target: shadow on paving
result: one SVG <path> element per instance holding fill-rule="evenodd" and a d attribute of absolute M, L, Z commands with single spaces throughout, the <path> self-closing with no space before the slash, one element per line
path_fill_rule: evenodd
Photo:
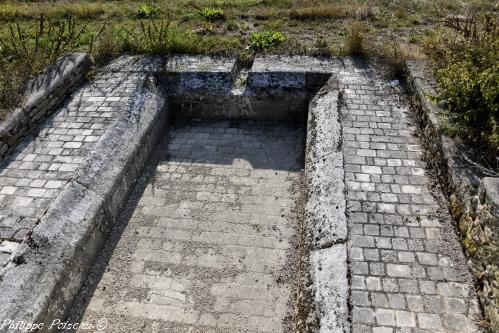
<path fill-rule="evenodd" d="M 168 188 L 171 182 L 163 178 L 161 167 L 202 168 L 201 175 L 212 167 L 220 171 L 225 183 L 214 184 L 231 194 L 234 184 L 228 185 L 224 170 L 236 173 L 240 171 L 248 172 L 247 178 L 267 187 L 262 197 L 281 196 L 283 201 L 269 204 L 285 206 L 286 215 L 278 213 L 276 218 L 265 223 L 258 220 L 265 215 L 265 204 L 261 204 L 261 211 L 246 213 L 240 216 L 253 215 L 250 221 L 243 217 L 234 224 L 248 228 L 258 237 L 273 237 L 271 245 L 254 244 L 258 255 L 259 245 L 264 253 L 278 253 L 275 258 L 256 257 L 248 266 L 260 269 L 260 259 L 265 265 L 261 274 L 264 278 L 258 285 L 271 277 L 274 290 L 287 289 L 282 286 L 294 275 L 284 267 L 292 265 L 287 244 L 295 234 L 294 226 L 287 220 L 292 204 L 285 179 L 303 169 L 305 126 L 295 123 L 248 121 L 216 121 L 184 119 L 174 119 L 169 132 L 160 142 L 152 159 L 135 187 L 117 224 L 113 230 L 70 310 L 67 320 L 74 323 L 87 322 L 89 304 L 94 297 L 100 298 L 105 293 L 112 293 L 109 286 L 104 290 L 101 285 L 103 277 L 115 268 L 109 268 L 114 264 L 123 264 L 121 276 L 117 277 L 124 285 L 116 288 L 127 288 L 131 282 L 127 276 L 131 263 L 132 252 L 136 251 L 137 241 L 144 241 L 136 230 L 143 225 L 153 226 L 144 216 L 143 198 L 148 196 L 147 188 L 152 186 L 153 191 L 165 191 L 167 200 L 181 204 L 190 191 L 206 191 L 207 182 L 198 184 L 188 182 L 184 190 Z M 213 274 L 218 268 L 208 270 L 209 279 L 205 275 L 207 271 L 197 263 L 192 266 L 183 278 L 198 283 L 228 283 L 226 274 L 253 275 L 242 268 L 225 267 L 226 254 L 223 255 L 221 273 Z M 199 230 L 195 227 L 189 232 L 196 233 L 206 226 L 203 222 L 220 224 L 215 215 L 224 213 L 224 202 L 212 202 L 201 208 L 205 211 L 202 218 L 196 215 L 180 218 L 165 216 L 181 225 L 202 223 Z M 125 328 L 141 331 L 150 330 L 152 320 L 143 317 L 127 320 L 126 316 L 119 315 L 118 321 L 126 321 Z M 200 245 L 199 241 L 180 241 L 181 245 L 194 247 L 191 251 L 203 251 L 207 248 L 218 248 L 214 251 L 228 251 L 233 245 L 212 244 Z M 166 267 L 174 271 L 187 263 L 171 264 L 144 261 L 147 270 L 152 264 L 159 273 Z M 156 318 L 157 322 L 190 332 L 188 327 L 174 320 L 169 324 Z M 279 173 L 276 179 L 252 178 L 264 172 L 267 176 Z M 179 226 L 162 227 L 161 232 L 174 233 Z M 280 188 L 273 189 L 270 181 L 283 182 Z M 211 327 L 209 332 L 226 332 L 225 328 Z M 281 308 L 287 306 L 291 294 L 286 291 L 285 300 Z M 213 290 L 206 286 L 200 293 L 208 294 Z M 190 304 L 202 315 L 206 309 L 199 310 L 197 304 Z M 257 193 L 253 198 L 257 207 L 260 198 Z M 276 234 L 282 232 L 281 236 L 268 235 L 268 230 Z M 199 303 L 198 296 L 187 295 Z M 241 266 L 237 261 L 226 266 Z M 274 318 L 280 324 L 285 318 Z M 242 256 L 255 256 L 254 252 Z M 218 210 L 210 211 L 215 206 L 219 206 Z M 161 257 L 163 251 L 158 251 L 157 256 Z M 264 328 L 252 331 L 268 331 Z M 196 201 L 189 197 L 186 201 Z M 187 294 L 194 292 L 188 288 Z M 246 246 L 241 239 L 241 246 Z M 119 302 L 124 300 L 119 295 Z M 287 308 L 281 311 L 290 312 Z"/>

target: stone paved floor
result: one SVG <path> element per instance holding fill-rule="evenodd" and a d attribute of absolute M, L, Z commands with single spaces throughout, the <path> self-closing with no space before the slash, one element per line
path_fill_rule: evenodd
<path fill-rule="evenodd" d="M 414 134 L 416 128 L 409 119 L 409 110 L 400 99 L 400 93 L 393 90 L 387 82 L 375 76 L 372 71 L 350 64 L 339 73 L 344 103 L 341 107 L 343 130 L 343 147 L 347 192 L 347 208 L 349 231 L 348 243 L 351 279 L 352 328 L 354 333 L 367 332 L 381 333 L 400 332 L 472 332 L 476 330 L 474 322 L 477 307 L 469 272 L 465 264 L 461 249 L 453 236 L 453 230 L 446 225 L 445 207 L 440 208 L 429 189 L 430 180 L 426 174 L 419 140 Z"/>
<path fill-rule="evenodd" d="M 257 122 L 240 122 L 182 121 L 173 127 L 168 147 L 160 146 L 156 153 L 158 162 L 142 193 L 138 193 L 136 207 L 131 207 L 130 217 L 124 231 L 115 233 L 110 237 L 115 240 L 104 251 L 78 301 L 84 313 L 73 313 L 73 321 L 93 322 L 107 316 L 109 332 L 260 332 L 290 332 L 288 316 L 295 273 L 293 240 L 297 231 L 292 211 L 295 194 L 289 187 L 297 180 L 303 167 L 304 129 L 282 124 Z M 87 307 L 86 298 L 91 298 Z"/>
<path fill-rule="evenodd" d="M 118 112 L 127 112 L 136 90 L 142 86 L 137 83 L 142 82 L 143 75 L 139 74 L 113 73 L 111 74 L 102 74 L 74 94 L 67 104 L 59 110 L 42 125 L 38 133 L 26 139 L 11 157 L 0 165 L 0 249 L 7 249 L 0 253 L 0 270 L 7 262 L 11 252 L 43 215 L 53 199 L 71 178 L 73 173 L 83 161 L 94 144 L 99 139 Z"/>
<path fill-rule="evenodd" d="M 72 315 L 85 321 L 105 317 L 109 319 L 108 332 L 142 331 L 147 332 L 288 332 L 292 281 L 295 277 L 293 240 L 297 233 L 292 210 L 297 194 L 290 190 L 291 184 L 299 179 L 302 166 L 303 129 L 275 123 L 247 122 L 192 122 L 176 124 L 169 145 L 160 147 L 153 175 L 139 192 L 123 229 L 115 232 L 82 293 Z M 338 73 L 343 102 L 341 106 L 348 224 L 348 249 L 351 289 L 350 300 L 353 332 L 389 333 L 474 332 L 478 309 L 468 268 L 448 218 L 446 207 L 439 207 L 439 192 L 434 192 L 422 156 L 422 149 L 401 94 L 363 65 L 347 60 Z M 98 77 L 79 91 L 70 101 L 44 124 L 34 139 L 27 139 L 10 160 L 0 165 L 0 268 L 5 264 L 16 245 L 35 224 L 118 112 L 125 112 L 132 107 L 134 94 L 143 76 L 139 74 L 114 73 Z"/>

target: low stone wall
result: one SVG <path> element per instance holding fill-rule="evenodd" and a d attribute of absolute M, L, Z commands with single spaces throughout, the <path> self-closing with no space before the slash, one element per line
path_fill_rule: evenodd
<path fill-rule="evenodd" d="M 182 117 L 195 118 L 232 119 L 283 120 L 305 119 L 309 101 L 318 89 L 324 85 L 338 65 L 338 59 L 320 59 L 304 56 L 279 56 L 257 57 L 251 68 L 241 68 L 235 58 L 176 55 L 168 57 L 147 57 L 123 55 L 101 71 L 119 72 L 148 72 L 157 74 L 169 95 L 169 99 L 173 110 Z"/>
<path fill-rule="evenodd" d="M 424 61 L 412 61 L 407 63 L 407 77 L 408 85 L 416 97 L 419 104 L 424 125 L 424 134 L 430 148 L 431 158 L 440 164 L 440 180 L 446 191 L 451 205 L 452 212 L 457 221 L 463 239 L 462 243 L 469 258 L 469 263 L 478 284 L 478 292 L 485 314 L 489 320 L 493 331 L 499 331 L 499 177 L 488 177 L 487 171 L 467 161 L 463 157 L 456 142 L 446 135 L 442 129 L 445 120 L 441 114 L 441 110 L 430 100 L 429 96 L 435 96 L 435 84 L 430 70 Z"/>
<path fill-rule="evenodd" d="M 12 112 L 4 122 L 0 123 L 0 160 L 2 160 L 15 149 L 22 139 L 27 136 L 32 129 L 36 128 L 40 121 L 53 111 L 57 105 L 63 102 L 67 95 L 73 91 L 75 86 L 82 82 L 91 65 L 91 61 L 87 54 L 83 53 L 74 53 L 63 56 L 43 72 L 28 83 L 21 101 L 21 105 Z"/>
<path fill-rule="evenodd" d="M 39 323 L 49 323 L 55 318 L 62 318 L 79 290 L 88 270 L 94 262 L 111 229 L 116 222 L 129 195 L 150 157 L 160 137 L 164 134 L 168 119 L 168 101 L 165 92 L 158 84 L 154 76 L 148 76 L 144 80 L 142 89 L 137 97 L 143 104 L 135 118 L 125 114 L 115 120 L 83 163 L 75 172 L 73 178 L 58 195 L 31 234 L 17 249 L 11 262 L 4 268 L 0 281 L 2 300 L 0 304 L 0 321 L 9 320 L 16 322 Z M 39 332 L 56 331 L 47 326 L 40 328 Z"/>

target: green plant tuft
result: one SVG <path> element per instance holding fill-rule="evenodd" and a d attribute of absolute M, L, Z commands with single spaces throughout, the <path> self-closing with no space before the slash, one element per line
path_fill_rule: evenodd
<path fill-rule="evenodd" d="M 264 31 L 266 32 L 256 32 L 251 34 L 250 41 L 250 48 L 254 51 L 263 51 L 277 46 L 281 44 L 287 40 L 281 32 Z"/>
<path fill-rule="evenodd" d="M 208 8 L 204 8 L 200 13 L 204 20 L 209 21 L 207 22 L 212 22 L 225 19 L 225 15 L 223 10 L 221 9 Z"/>
<path fill-rule="evenodd" d="M 156 18 L 160 16 L 160 8 L 156 6 L 144 4 L 139 7 L 137 14 L 137 17 L 143 19 L 151 19 Z"/>

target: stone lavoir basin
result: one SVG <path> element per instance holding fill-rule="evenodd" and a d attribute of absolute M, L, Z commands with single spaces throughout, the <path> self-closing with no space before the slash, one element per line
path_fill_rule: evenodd
<path fill-rule="evenodd" d="M 430 189 L 421 147 L 402 94 L 366 64 L 350 59 L 322 59 L 307 57 L 258 57 L 250 68 L 240 67 L 235 59 L 185 56 L 157 57 L 123 56 L 97 72 L 91 80 L 82 84 L 5 157 L 1 169 L 0 272 L 0 331 L 14 331 L 23 323 L 41 331 L 182 332 L 479 332 L 480 312 L 471 277 L 454 233 Z"/>

